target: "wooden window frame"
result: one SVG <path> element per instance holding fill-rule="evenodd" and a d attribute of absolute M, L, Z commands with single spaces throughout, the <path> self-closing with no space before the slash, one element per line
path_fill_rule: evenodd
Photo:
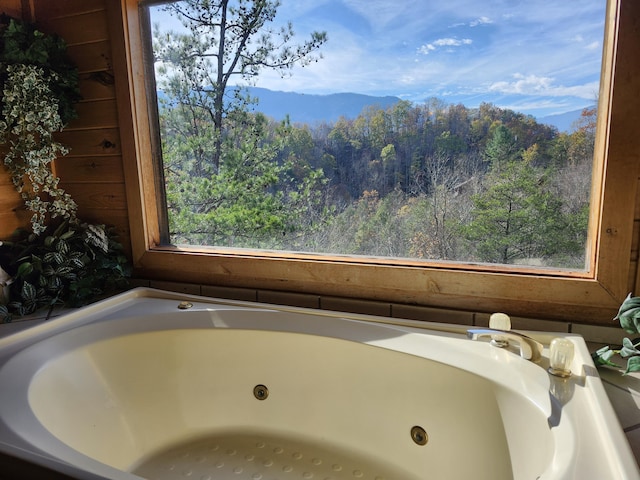
<path fill-rule="evenodd" d="M 636 283 L 631 258 L 640 148 L 640 73 L 634 49 L 640 44 L 640 3 L 635 0 L 608 0 L 594 165 L 594 179 L 591 196 L 590 233 L 587 248 L 588 269 L 581 272 L 494 265 L 435 262 L 401 262 L 388 259 L 253 251 L 213 248 L 180 248 L 161 245 L 159 205 L 161 198 L 156 185 L 157 153 L 152 150 L 152 131 L 146 95 L 143 41 L 139 19 L 138 0 L 121 0 L 120 5 L 108 1 L 112 28 L 112 42 L 131 232 L 134 267 L 138 277 L 200 284 L 283 291 L 483 312 L 506 311 L 514 315 L 588 323 L 608 323 L 624 297 Z"/>

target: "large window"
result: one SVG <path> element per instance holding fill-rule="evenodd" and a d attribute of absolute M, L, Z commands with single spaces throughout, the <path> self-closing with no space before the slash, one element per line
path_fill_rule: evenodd
<path fill-rule="evenodd" d="M 276 2 L 175 0 L 149 6 L 152 69 L 147 73 L 155 79 L 168 225 L 166 236 L 170 244 L 226 247 L 365 256 L 531 265 L 584 269 L 585 251 L 605 13 L 602 0 L 582 1 L 579 9 L 552 1 L 540 16 L 540 5 L 487 2 L 468 10 L 461 1 L 449 1 L 445 8 L 430 0 L 400 4 L 396 0 L 307 6 L 294 1 Z M 304 33 L 293 35 L 291 16 Z"/>
<path fill-rule="evenodd" d="M 623 182 L 632 144 L 617 137 L 632 117 L 627 100 L 633 93 L 613 75 L 634 68 L 625 49 L 625 19 L 631 23 L 638 10 L 631 2 L 586 2 L 577 9 L 562 5 L 558 11 L 520 6 L 502 12 L 483 2 L 476 11 L 405 2 L 384 10 L 359 9 L 358 2 L 344 2 L 344 12 L 304 11 L 301 3 L 281 6 L 282 20 L 294 20 L 293 49 L 280 52 L 278 16 L 264 18 L 274 20 L 271 38 L 261 37 L 250 57 L 245 49 L 237 58 L 254 58 L 241 71 L 249 75 L 217 75 L 238 66 L 216 61 L 234 51 L 221 51 L 215 37 L 201 37 L 214 12 L 181 10 L 185 3 L 149 2 L 124 1 L 129 38 L 130 82 L 136 122 L 136 150 L 143 195 L 139 213 L 145 227 L 137 239 L 137 267 L 150 274 L 187 281 L 480 310 L 502 310 L 562 319 L 579 312 L 582 321 L 600 320 L 627 288 L 634 196 L 607 187 L 608 182 Z M 311 119 L 314 99 L 326 107 L 338 96 L 315 96 L 356 90 L 359 110 L 342 110 L 330 119 L 326 108 Z M 574 110 L 573 124 L 553 126 L 553 113 Z M 147 80 L 143 83 L 133 68 L 145 60 L 146 47 Z M 291 69 L 283 67 L 286 54 L 293 55 Z M 384 44 L 367 35 L 386 33 Z M 482 53 L 505 61 L 493 65 Z M 393 35 L 396 30 L 406 34 L 402 42 Z M 267 52 L 259 47 L 272 42 Z"/>

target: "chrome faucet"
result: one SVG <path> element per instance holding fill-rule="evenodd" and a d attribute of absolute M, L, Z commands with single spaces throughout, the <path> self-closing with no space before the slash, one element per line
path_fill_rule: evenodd
<path fill-rule="evenodd" d="M 502 349 L 512 344 L 516 344 L 519 348 L 520 356 L 525 359 L 535 362 L 540 359 L 543 349 L 543 345 L 532 338 L 517 332 L 511 331 L 510 318 L 506 315 L 501 313 L 491 314 L 489 328 L 468 329 L 467 336 L 472 340 L 478 340 L 487 337 L 491 338 L 491 344 Z"/>

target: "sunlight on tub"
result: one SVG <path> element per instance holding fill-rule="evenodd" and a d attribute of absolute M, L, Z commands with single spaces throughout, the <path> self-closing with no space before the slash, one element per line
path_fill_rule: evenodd
<path fill-rule="evenodd" d="M 512 479 L 512 468 L 502 415 L 491 382 L 455 368 L 402 353 L 343 340 L 296 333 L 228 329 L 214 330 L 166 330 L 128 335 L 97 342 L 54 359 L 37 373 L 29 390 L 29 402 L 39 421 L 60 440 L 86 455 L 114 467 L 154 479 L 158 469 L 178 468 L 176 457 L 186 456 L 190 471 L 203 462 L 202 468 L 240 469 L 248 475 L 264 475 L 278 459 L 280 476 L 287 465 L 300 473 L 330 474 L 330 478 L 353 478 L 353 472 L 360 471 L 364 478 L 423 479 L 421 472 L 428 471 L 434 475 L 473 476 L 479 467 L 487 479 Z M 551 437 L 531 456 L 539 462 L 539 473 L 550 460 Z M 423 425 L 430 439 L 425 446 L 416 445 L 409 434 L 414 425 Z M 256 384 L 268 385 L 270 393 L 265 401 L 256 400 L 251 391 Z M 522 403 L 519 413 L 542 416 Z M 294 461 L 293 454 L 303 454 L 306 462 Z M 342 473 L 332 470 L 333 465 L 351 469 Z M 313 459 L 323 459 L 322 464 L 313 466 Z M 468 461 L 455 461 L 462 453 Z"/>
<path fill-rule="evenodd" d="M 0 452 L 19 453 L 27 460 L 57 469 L 63 462 L 77 478 L 107 478 L 116 480 L 197 478 L 201 480 L 345 479 L 394 480 L 457 479 L 500 480 L 567 480 L 577 478 L 640 479 L 635 462 L 602 387 L 582 338 L 568 335 L 576 347 L 571 379 L 553 380 L 547 371 L 548 351 L 538 363 L 521 358 L 518 353 L 466 338 L 465 331 L 441 324 L 411 322 L 389 325 L 394 319 L 190 297 L 147 289 L 137 289 L 0 341 Z M 549 335 L 537 338 L 548 347 Z M 183 301 L 193 306 L 181 309 Z"/>

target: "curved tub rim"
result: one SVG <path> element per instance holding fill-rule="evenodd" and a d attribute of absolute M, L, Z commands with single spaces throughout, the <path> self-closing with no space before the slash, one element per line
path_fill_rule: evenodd
<path fill-rule="evenodd" d="M 302 313 L 334 318 L 340 321 L 364 322 L 371 325 L 381 325 L 386 329 L 418 334 L 426 331 L 427 333 L 442 332 L 442 338 L 449 338 L 447 334 L 463 335 L 467 327 L 453 326 L 446 324 L 427 324 L 419 322 L 373 317 L 368 315 L 348 314 L 341 312 L 332 312 L 318 311 L 294 307 L 284 307 L 248 302 L 208 299 L 202 297 L 168 292 L 146 288 L 139 288 L 93 305 L 95 309 L 90 311 L 88 316 L 83 316 L 81 311 L 73 312 L 66 316 L 23 332 L 19 332 L 11 336 L 0 339 L 0 374 L 4 369 L 8 358 L 13 358 L 16 351 L 21 350 L 28 344 L 36 345 L 53 334 L 62 334 L 71 329 L 90 325 L 96 318 L 115 313 L 126 307 L 126 302 L 132 302 L 138 299 L 158 299 L 182 301 L 186 299 L 208 304 L 222 305 L 238 308 L 262 309 L 267 311 L 280 312 Z M 595 376 L 586 371 L 584 378 L 588 381 L 598 383 L 599 377 L 594 380 L 589 378 Z M 2 427 L 2 415 L 0 411 L 0 430 Z M 610 413 L 605 410 L 604 413 L 607 417 Z M 0 441 L 4 445 L 10 445 L 5 442 Z M 554 333 L 553 336 L 562 336 Z M 577 335 L 564 335 L 570 337 Z M 624 457 L 623 451 L 620 457 Z M 125 478 L 137 478 L 126 476 Z"/>

